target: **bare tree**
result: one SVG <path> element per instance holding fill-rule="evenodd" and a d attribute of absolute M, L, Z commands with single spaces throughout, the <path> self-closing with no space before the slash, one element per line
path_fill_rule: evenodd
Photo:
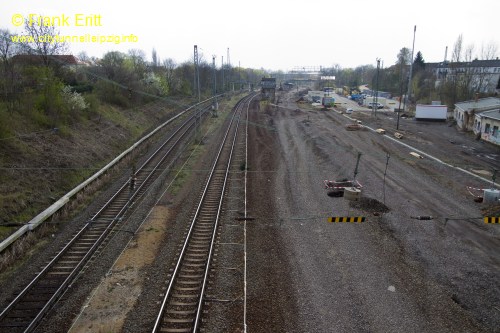
<path fill-rule="evenodd" d="M 461 62 L 462 58 L 463 38 L 462 34 L 460 34 L 457 39 L 453 47 L 451 61 L 448 68 L 449 70 L 446 75 L 446 82 L 444 90 L 449 105 L 454 105 L 458 101 L 459 97 L 459 79 Z"/>
<path fill-rule="evenodd" d="M 131 69 L 132 69 L 133 74 L 135 74 L 137 79 L 139 80 L 143 78 L 146 71 L 147 65 L 145 59 L 145 52 L 139 49 L 130 49 L 128 52 L 128 60 L 129 60 L 132 67 Z"/>
<path fill-rule="evenodd" d="M 12 36 L 11 32 L 7 29 L 0 29 L 0 58 L 3 64 L 8 63 L 10 57 L 12 57 L 15 53 L 16 48 L 16 44 L 12 41 L 11 36 Z"/>
<path fill-rule="evenodd" d="M 159 59 L 157 53 L 157 52 L 153 47 L 152 54 L 152 63 L 153 67 L 157 67 L 159 64 Z"/>
<path fill-rule="evenodd" d="M 65 53 L 68 49 L 68 46 L 66 42 L 55 39 L 59 35 L 59 31 L 53 26 L 47 26 L 40 22 L 34 21 L 26 18 L 24 27 L 26 35 L 30 36 L 29 40 L 22 44 L 24 52 L 41 56 L 44 65 L 49 66 L 53 61 L 52 56 Z"/>
<path fill-rule="evenodd" d="M 457 39 L 454 45 L 452 55 L 452 62 L 460 62 L 462 59 L 462 52 L 463 42 L 463 38 L 462 34 L 460 34 Z"/>
<path fill-rule="evenodd" d="M 493 42 L 491 42 L 486 45 L 483 44 L 481 47 L 481 53 L 480 55 L 482 60 L 493 60 L 497 57 L 498 51 L 498 45 Z"/>
<path fill-rule="evenodd" d="M 13 109 L 14 92 L 17 90 L 16 87 L 14 66 L 11 59 L 19 50 L 18 45 L 12 41 L 11 36 L 12 36 L 11 32 L 7 29 L 0 29 L 0 61 L 2 64 L 2 70 L 3 76 L 0 80 L 0 84 L 2 87 L 3 100 L 7 101 L 7 106 L 9 110 Z"/>
<path fill-rule="evenodd" d="M 91 59 L 85 51 L 81 51 L 77 56 L 80 61 L 88 63 L 91 63 L 92 61 Z"/>
<path fill-rule="evenodd" d="M 474 57 L 474 44 L 469 44 L 466 48 L 464 52 L 463 62 L 457 75 L 459 90 L 458 94 L 458 98 L 462 100 L 466 100 L 471 99 L 474 93 L 474 86 L 473 82 L 475 77 L 478 73 L 476 73 L 476 68 L 474 63 L 472 62 Z"/>
<path fill-rule="evenodd" d="M 177 66 L 174 60 L 170 58 L 163 60 L 163 66 L 165 69 L 165 79 L 169 89 L 171 89 L 171 90 L 175 88 L 175 69 Z"/>

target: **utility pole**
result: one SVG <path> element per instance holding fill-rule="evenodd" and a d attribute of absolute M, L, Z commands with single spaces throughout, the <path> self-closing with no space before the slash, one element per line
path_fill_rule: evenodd
<path fill-rule="evenodd" d="M 224 78 L 224 57 L 222 56 L 221 62 L 221 66 L 222 82 L 222 92 L 223 94 L 225 89 Z"/>
<path fill-rule="evenodd" d="M 373 104 L 374 112 L 375 118 L 378 107 L 378 98 L 379 80 L 379 75 L 380 63 L 380 59 L 378 58 L 376 59 L 377 63 L 377 67 L 376 82 L 375 100 Z"/>
<path fill-rule="evenodd" d="M 403 65 L 404 59 L 400 59 L 401 62 L 400 67 L 400 94 L 398 110 L 397 119 L 397 125 L 396 129 L 398 130 L 399 129 L 399 125 L 401 109 L 401 104 L 403 88 Z"/>
<path fill-rule="evenodd" d="M 227 55 L 228 73 L 228 90 L 230 90 L 231 88 L 231 83 L 233 78 L 231 65 L 230 61 L 230 57 L 229 48 L 227 48 Z M 233 88 L 232 90 L 234 91 L 234 82 L 233 84 Z"/>
<path fill-rule="evenodd" d="M 201 99 L 200 94 L 200 90 L 199 71 L 199 62 L 197 45 L 194 45 L 194 82 L 193 91 L 196 92 L 197 92 L 198 97 L 198 101 L 199 103 Z"/>
<path fill-rule="evenodd" d="M 356 164 L 354 172 L 353 181 L 353 186 L 354 184 L 354 180 L 355 180 L 358 173 L 358 169 L 360 160 L 360 158 L 362 154 L 361 152 L 358 152 Z"/>
<path fill-rule="evenodd" d="M 407 105 L 411 96 L 411 91 L 412 83 L 411 85 L 412 75 L 412 71 L 414 59 L 413 60 L 414 54 L 415 37 L 416 31 L 416 26 L 415 24 L 414 29 L 413 43 L 412 50 L 411 59 L 409 76 L 408 87 L 408 92 L 406 97 Z"/>
<path fill-rule="evenodd" d="M 213 109 L 214 117 L 217 117 L 217 110 L 218 108 L 216 94 L 217 94 L 216 89 L 216 71 L 215 60 L 216 56 L 214 55 L 212 56 L 213 60 L 213 64 L 212 62 L 213 70 Z"/>

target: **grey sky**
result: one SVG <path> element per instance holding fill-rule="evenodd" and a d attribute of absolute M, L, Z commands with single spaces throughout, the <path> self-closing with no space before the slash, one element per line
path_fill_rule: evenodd
<path fill-rule="evenodd" d="M 307 1 L 290 0 L 286 1 L 256 0 L 247 2 L 223 0 L 207 1 L 169 1 L 63 0 L 24 0 L 0 4 L 0 27 L 22 32 L 12 24 L 12 15 L 42 14 L 48 16 L 69 17 L 69 27 L 58 27 L 62 35 L 135 35 L 139 41 L 118 44 L 112 43 L 71 43 L 71 50 L 75 55 L 84 49 L 90 56 L 100 56 L 108 51 L 117 50 L 125 52 L 129 49 L 142 49 L 150 60 L 153 46 L 161 59 L 172 58 L 178 63 L 192 59 L 193 45 L 197 44 L 205 59 L 211 61 L 212 55 L 216 55 L 219 66 L 223 55 L 225 62 L 228 47 L 232 65 L 245 67 L 288 70 L 296 66 L 331 66 L 338 63 L 341 67 L 354 67 L 367 64 L 376 64 L 376 58 L 381 58 L 385 67 L 394 64 L 399 50 L 404 47 L 412 48 L 413 28 L 417 24 L 415 52 L 421 51 L 426 62 L 443 61 L 447 45 L 449 60 L 451 56 L 451 50 L 459 35 L 463 34 L 464 48 L 471 44 L 475 44 L 475 54 L 480 55 L 481 47 L 493 43 L 500 49 L 500 36 L 498 32 L 498 14 L 500 10 L 500 0 L 477 0 L 464 5 L 460 2 L 423 0 L 419 1 L 378 0 L 336 1 L 313 0 Z M 101 27 L 84 26 L 75 27 L 74 17 L 77 13 L 92 17 L 100 16 Z"/>

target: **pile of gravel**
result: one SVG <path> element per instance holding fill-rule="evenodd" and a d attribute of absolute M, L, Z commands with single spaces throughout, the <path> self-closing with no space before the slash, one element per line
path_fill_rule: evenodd
<path fill-rule="evenodd" d="M 390 211 L 389 207 L 386 206 L 386 205 L 379 201 L 373 198 L 365 197 L 361 197 L 359 200 L 355 201 L 350 201 L 350 207 L 362 210 L 368 213 L 374 213 L 372 214 L 382 213 L 386 213 Z"/>

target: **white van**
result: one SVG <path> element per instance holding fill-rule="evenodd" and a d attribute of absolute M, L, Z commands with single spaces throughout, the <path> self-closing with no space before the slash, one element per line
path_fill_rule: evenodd
<path fill-rule="evenodd" d="M 367 107 L 371 109 L 375 108 L 374 107 L 374 106 L 378 109 L 382 109 L 384 107 L 381 103 L 375 102 L 369 102 L 368 104 L 367 102 Z"/>

